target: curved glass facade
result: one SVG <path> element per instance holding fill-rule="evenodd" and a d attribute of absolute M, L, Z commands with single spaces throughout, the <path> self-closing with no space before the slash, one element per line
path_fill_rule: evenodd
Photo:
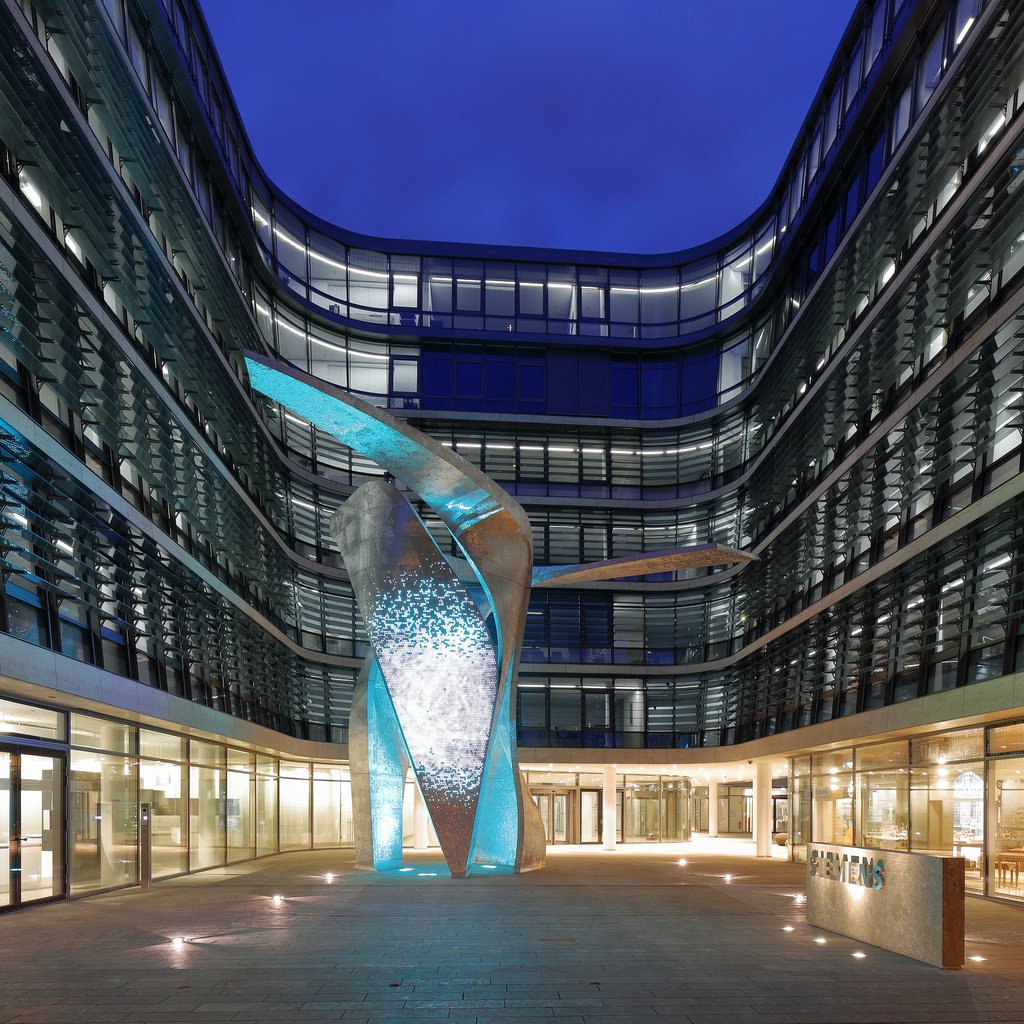
<path fill-rule="evenodd" d="M 533 595 L 519 691 L 519 740 L 528 746 L 681 747 L 732 744 L 994 677 L 1021 668 L 1021 314 L 1024 309 L 1024 189 L 1019 189 L 1024 97 L 1024 13 L 1009 0 L 862 0 L 767 202 L 725 237 L 693 250 L 650 257 L 376 240 L 334 228 L 299 208 L 266 179 L 250 149 L 197 6 L 189 0 L 112 0 L 75 6 L 27 1 L 0 16 L 3 43 L 18 56 L 0 70 L 0 456 L 3 462 L 4 606 L 0 627 L 10 635 L 301 738 L 345 740 L 352 682 L 367 648 L 362 623 L 326 523 L 342 501 L 380 468 L 248 390 L 240 353 L 260 348 L 408 418 L 515 494 L 530 515 L 538 564 L 572 564 L 709 541 L 755 551 L 760 561 L 744 568 L 700 570 Z"/>

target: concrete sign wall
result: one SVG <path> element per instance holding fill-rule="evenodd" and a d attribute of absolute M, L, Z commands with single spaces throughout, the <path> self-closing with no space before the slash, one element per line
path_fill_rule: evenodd
<path fill-rule="evenodd" d="M 941 967 L 958 968 L 964 964 L 964 858 L 852 848 L 813 843 L 808 846 L 807 881 L 807 923 L 844 935 Z"/>

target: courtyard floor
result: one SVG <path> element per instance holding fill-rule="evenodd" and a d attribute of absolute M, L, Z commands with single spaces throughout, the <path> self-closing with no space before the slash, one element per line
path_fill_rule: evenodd
<path fill-rule="evenodd" d="M 385 876 L 355 872 L 350 851 L 294 853 L 154 885 L 148 893 L 132 890 L 0 916 L 0 1024 L 84 1022 L 385 1022 L 485 1021 L 609 1024 L 661 1019 L 686 1024 L 773 1024 L 777 1022 L 935 1022 L 1024 1021 L 1024 909 L 976 899 L 967 900 L 968 957 L 962 971 L 945 971 L 805 925 L 802 868 L 782 861 L 752 859 L 746 845 L 696 843 L 671 847 L 555 851 L 543 872 L 522 876 L 486 876 L 459 882 L 437 876 L 437 855 L 411 855 L 415 871 Z"/>

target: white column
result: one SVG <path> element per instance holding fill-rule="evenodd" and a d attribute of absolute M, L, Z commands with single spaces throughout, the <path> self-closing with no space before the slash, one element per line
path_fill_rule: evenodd
<path fill-rule="evenodd" d="M 414 791 L 413 812 L 413 849 L 418 850 L 428 850 L 429 824 L 429 815 L 418 785 L 414 782 L 413 787 Z"/>
<path fill-rule="evenodd" d="M 717 837 L 719 833 L 718 808 L 718 783 L 712 780 L 708 784 L 708 837 Z"/>
<path fill-rule="evenodd" d="M 603 849 L 608 850 L 616 850 L 617 778 L 617 770 L 615 766 L 607 765 L 603 767 L 602 813 Z"/>
<path fill-rule="evenodd" d="M 772 771 L 770 762 L 757 762 L 754 767 L 753 792 L 754 817 L 753 826 L 757 857 L 770 857 L 772 840 Z"/>

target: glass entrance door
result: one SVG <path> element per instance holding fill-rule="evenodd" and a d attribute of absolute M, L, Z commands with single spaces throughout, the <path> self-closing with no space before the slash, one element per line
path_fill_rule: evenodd
<path fill-rule="evenodd" d="M 544 825 L 545 833 L 545 841 L 547 845 L 553 842 L 551 814 L 550 794 L 545 792 L 534 794 L 534 799 Z"/>
<path fill-rule="evenodd" d="M 600 791 L 594 790 L 580 790 L 580 842 L 584 844 L 591 843 L 597 843 L 601 841 L 602 816 L 602 795 Z"/>
<path fill-rule="evenodd" d="M 552 794 L 552 815 L 553 823 L 552 828 L 553 840 L 554 844 L 563 844 L 569 842 L 569 794 L 565 792 Z"/>
<path fill-rule="evenodd" d="M 58 756 L 17 748 L 0 751 L 0 907 L 15 907 L 64 895 L 63 794 L 63 759 Z"/>
<path fill-rule="evenodd" d="M 572 791 L 557 791 L 547 790 L 542 792 L 534 791 L 532 795 L 545 826 L 545 837 L 547 844 L 565 844 L 572 841 L 572 808 L 571 801 Z"/>
<path fill-rule="evenodd" d="M 11 844 L 11 754 L 0 749 L 0 909 L 11 906 L 11 873 L 10 868 L 11 856 L 10 852 Z"/>

